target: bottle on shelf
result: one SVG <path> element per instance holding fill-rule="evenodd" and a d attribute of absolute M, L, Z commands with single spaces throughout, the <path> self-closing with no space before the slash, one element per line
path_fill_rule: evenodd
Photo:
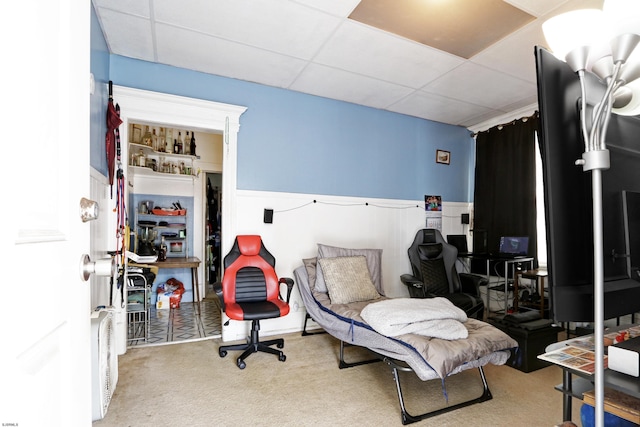
<path fill-rule="evenodd" d="M 190 138 L 189 131 L 186 131 L 183 143 L 183 154 L 190 154 Z"/>
<path fill-rule="evenodd" d="M 158 258 L 159 261 L 165 261 L 167 256 L 167 247 L 164 236 L 162 236 L 161 241 Z"/>
<path fill-rule="evenodd" d="M 160 126 L 159 130 L 158 141 L 156 152 L 157 151 L 161 152 L 164 151 L 166 139 L 165 132 L 165 128 Z"/>
<path fill-rule="evenodd" d="M 177 145 L 178 145 L 176 153 L 179 154 L 183 154 L 183 141 L 182 136 L 180 130 L 178 133 Z"/>
<path fill-rule="evenodd" d="M 178 153 L 178 140 L 176 139 L 174 139 L 173 148 L 173 153 L 176 154 Z"/>
<path fill-rule="evenodd" d="M 138 165 L 141 167 L 146 167 L 146 158 L 144 154 L 142 149 L 139 150 L 138 161 Z"/>
<path fill-rule="evenodd" d="M 167 128 L 166 131 L 166 137 L 165 152 L 171 153 L 172 151 L 173 144 L 174 140 L 173 135 L 173 129 L 171 128 Z"/>
<path fill-rule="evenodd" d="M 151 146 L 154 151 L 158 151 L 158 137 L 156 132 L 156 128 L 154 127 L 152 130 L 152 142 Z"/>
<path fill-rule="evenodd" d="M 197 155 L 196 154 L 196 147 L 195 136 L 195 132 L 192 131 L 191 135 L 190 146 L 190 154 L 193 156 Z"/>
<path fill-rule="evenodd" d="M 145 131 L 142 138 L 141 143 L 144 145 L 148 146 L 152 146 L 152 134 L 151 134 L 149 126 L 145 126 Z"/>

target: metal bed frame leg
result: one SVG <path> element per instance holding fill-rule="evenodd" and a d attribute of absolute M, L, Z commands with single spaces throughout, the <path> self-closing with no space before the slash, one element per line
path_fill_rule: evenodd
<path fill-rule="evenodd" d="M 395 382 L 401 410 L 402 424 L 405 425 L 445 413 L 474 404 L 490 400 L 492 399 L 492 395 L 489 389 L 484 372 L 482 367 L 478 367 L 483 385 L 483 391 L 480 396 L 460 403 L 435 410 L 418 415 L 413 415 L 409 414 L 405 406 L 403 394 L 400 382 L 399 372 L 398 371 L 413 372 L 411 368 L 397 364 L 395 361 L 385 357 L 384 360 L 392 369 Z"/>
<path fill-rule="evenodd" d="M 326 333 L 326 331 L 322 329 L 314 332 L 309 332 L 306 330 L 307 326 L 307 322 L 309 319 L 314 320 L 310 315 L 309 313 L 306 313 L 302 332 L 301 336 L 306 336 L 322 334 Z"/>
<path fill-rule="evenodd" d="M 340 343 L 339 366 L 340 369 L 349 368 L 366 364 L 377 362 L 384 360 L 380 357 L 372 359 L 363 360 L 355 362 L 346 362 L 344 359 L 344 352 L 345 342 L 341 340 Z M 367 347 L 362 347 L 365 348 Z"/>

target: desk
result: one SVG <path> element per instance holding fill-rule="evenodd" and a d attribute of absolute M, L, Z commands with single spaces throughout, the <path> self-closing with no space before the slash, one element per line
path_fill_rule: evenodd
<path fill-rule="evenodd" d="M 583 394 L 594 388 L 594 376 L 557 364 L 563 371 L 563 383 L 554 388 L 563 394 L 563 420 L 567 421 L 571 420 L 572 406 L 572 398 L 583 399 Z M 640 379 L 608 369 L 604 369 L 604 387 L 613 389 L 635 398 L 640 398 Z M 547 352 L 552 351 L 567 345 L 572 341 L 585 339 L 588 336 L 581 336 L 549 345 L 546 350 Z M 606 334 L 629 328 L 632 325 L 626 325 L 608 329 L 604 333 Z M 574 375 L 578 377 L 574 379 Z"/>
<path fill-rule="evenodd" d="M 173 257 L 168 257 L 165 261 L 161 261 L 145 264 L 147 265 L 156 267 L 160 269 L 167 269 L 174 268 L 176 269 L 187 268 L 191 269 L 191 280 L 193 300 L 195 302 L 200 302 L 199 288 L 197 270 L 201 261 L 196 257 L 181 258 Z"/>
<path fill-rule="evenodd" d="M 533 269 L 533 264 L 534 258 L 525 256 L 513 258 L 502 257 L 497 255 L 467 253 L 469 254 L 459 254 L 459 258 L 466 258 L 471 260 L 475 259 L 480 260 L 486 260 L 487 293 L 486 309 L 487 315 L 490 310 L 490 292 L 492 289 L 490 277 L 491 273 L 490 268 L 490 262 L 504 262 L 504 274 L 503 278 L 504 282 L 504 293 L 505 297 L 504 302 L 504 313 L 506 314 L 508 310 L 508 296 L 509 286 L 508 288 L 509 267 L 511 267 L 514 279 L 515 277 L 515 265 L 519 263 L 529 263 L 529 269 Z"/>

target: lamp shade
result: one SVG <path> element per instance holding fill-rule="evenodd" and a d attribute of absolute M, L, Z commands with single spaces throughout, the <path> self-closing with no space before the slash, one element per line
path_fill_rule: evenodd
<path fill-rule="evenodd" d="M 617 107 L 614 105 L 612 112 L 620 115 L 631 116 L 636 116 L 640 115 L 640 80 L 636 80 L 626 85 L 622 88 L 626 91 L 628 90 L 632 93 L 630 97 L 626 92 L 621 98 L 629 101 L 623 106 Z"/>
<path fill-rule="evenodd" d="M 608 20 L 613 24 L 611 28 L 612 33 L 609 35 L 612 37 L 623 34 L 631 33 L 632 34 L 640 34 L 640 1 L 636 0 L 605 0 L 603 6 L 603 12 Z"/>
<path fill-rule="evenodd" d="M 617 109 L 626 107 L 633 99 L 633 94 L 632 90 L 628 88 L 623 86 L 623 87 L 618 88 L 615 92 L 613 96 L 614 97 L 613 102 L 613 109 Z"/>
<path fill-rule="evenodd" d="M 607 31 L 607 26 L 602 9 L 581 9 L 554 16 L 542 24 L 542 29 L 549 47 L 556 57 L 568 63 L 574 71 L 584 70 L 587 64 L 589 47 L 596 45 L 608 37 L 602 35 Z"/>
<path fill-rule="evenodd" d="M 613 72 L 613 64 L 612 60 L 611 55 L 607 55 L 609 56 L 604 56 L 600 58 L 592 64 L 591 71 L 602 81 L 606 83 L 608 78 L 612 76 Z"/>
<path fill-rule="evenodd" d="M 621 73 L 620 79 L 626 84 L 630 83 L 637 80 L 640 76 L 640 62 L 629 62 L 623 70 L 622 75 Z"/>
<path fill-rule="evenodd" d="M 634 0 L 606 0 L 603 5 L 603 11 L 605 18 L 609 23 L 610 32 L 609 36 L 614 62 L 620 61 L 625 62 L 634 49 L 640 41 L 640 1 Z"/>

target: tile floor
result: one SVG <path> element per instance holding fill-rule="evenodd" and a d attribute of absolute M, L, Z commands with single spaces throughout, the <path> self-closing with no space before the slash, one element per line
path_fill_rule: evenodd
<path fill-rule="evenodd" d="M 138 347 L 148 345 L 158 345 L 183 341 L 217 338 L 221 336 L 221 319 L 219 303 L 215 300 L 204 299 L 199 305 L 199 314 L 196 305 L 190 302 L 182 302 L 180 308 L 157 310 L 152 304 L 149 315 L 149 334 L 147 340 L 142 339 L 129 339 L 128 347 Z M 135 331 L 142 332 L 137 335 L 144 337 L 143 331 Z M 130 334 L 135 332 L 130 330 Z"/>

